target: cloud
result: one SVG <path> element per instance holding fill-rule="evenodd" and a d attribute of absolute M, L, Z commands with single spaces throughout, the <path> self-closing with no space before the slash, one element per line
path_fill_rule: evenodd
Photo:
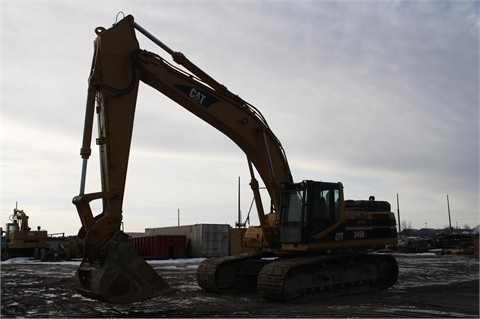
<path fill-rule="evenodd" d="M 309 179 L 344 182 L 347 198 L 366 198 L 370 195 L 389 200 L 394 210 L 398 193 L 403 217 L 417 227 L 442 227 L 447 225 L 445 196 L 449 194 L 454 220 L 474 226 L 478 224 L 479 128 L 478 2 L 424 2 L 361 2 L 272 1 L 240 2 L 130 2 L 119 5 L 108 2 L 50 2 L 32 3 L 2 2 L 2 159 L 1 206 L 2 224 L 6 222 L 16 201 L 31 217 L 32 224 L 39 224 L 53 232 L 75 233 L 80 225 L 70 198 L 78 193 L 81 161 L 79 156 L 88 76 L 93 52 L 94 29 L 98 26 L 111 27 L 119 10 L 133 14 L 137 22 L 173 49 L 185 53 L 188 58 L 231 90 L 258 108 L 284 146 L 295 180 Z M 146 85 L 142 85 L 139 96 L 125 200 L 125 229 L 138 231 L 148 227 L 176 225 L 178 208 L 185 223 L 236 221 L 237 179 L 241 175 L 242 210 L 246 215 L 252 198 L 248 184 L 249 176 L 244 154 L 225 136 Z M 99 191 L 98 155 L 94 154 L 89 162 L 88 191 Z M 170 61 L 168 54 L 138 34 L 142 48 L 157 52 Z"/>

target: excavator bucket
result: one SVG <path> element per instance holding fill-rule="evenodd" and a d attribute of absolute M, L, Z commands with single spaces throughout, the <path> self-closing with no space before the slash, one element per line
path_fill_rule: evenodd
<path fill-rule="evenodd" d="M 75 275 L 75 287 L 78 292 L 87 297 L 111 303 L 124 304 L 146 300 L 171 291 L 171 287 L 132 247 L 129 243 L 119 238 L 124 236 L 115 236 L 102 249 L 100 256 L 93 261 L 88 260 L 84 257 Z"/>

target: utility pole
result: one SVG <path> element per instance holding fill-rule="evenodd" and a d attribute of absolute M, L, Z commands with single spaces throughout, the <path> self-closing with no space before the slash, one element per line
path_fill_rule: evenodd
<path fill-rule="evenodd" d="M 238 220 L 235 224 L 236 227 L 239 228 L 243 227 L 246 225 L 242 223 L 242 220 L 240 204 L 240 175 L 238 178 Z"/>
<path fill-rule="evenodd" d="M 453 230 L 452 229 L 451 220 L 450 210 L 449 199 L 449 197 L 447 193 L 447 206 L 448 210 L 449 224 L 449 231 Z"/>
<path fill-rule="evenodd" d="M 179 227 L 180 225 L 180 211 L 178 208 L 177 215 L 177 223 Z"/>
<path fill-rule="evenodd" d="M 241 220 L 241 216 L 240 199 L 240 175 L 238 178 L 238 222 L 240 228 Z"/>
<path fill-rule="evenodd" d="M 401 225 L 400 216 L 399 201 L 399 197 L 397 192 L 397 211 L 398 227 L 398 235 L 400 235 L 401 231 Z"/>

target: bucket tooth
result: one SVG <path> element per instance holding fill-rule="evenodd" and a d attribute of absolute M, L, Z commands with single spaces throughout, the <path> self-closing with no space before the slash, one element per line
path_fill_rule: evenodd
<path fill-rule="evenodd" d="M 92 261 L 84 259 L 77 270 L 75 276 L 75 287 L 78 292 L 87 297 L 111 303 L 124 304 L 150 299 L 162 294 L 171 293 L 171 287 L 132 247 L 129 243 L 118 238 L 124 236 L 114 236 L 114 239 L 109 241 L 96 259 Z"/>

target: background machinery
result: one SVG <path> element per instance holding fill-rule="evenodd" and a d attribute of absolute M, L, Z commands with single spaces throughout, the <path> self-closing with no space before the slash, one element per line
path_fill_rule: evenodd
<path fill-rule="evenodd" d="M 10 218 L 11 223 L 6 223 L 6 230 L 1 229 L 2 235 L 1 259 L 4 260 L 15 257 L 28 257 L 42 261 L 50 261 L 69 260 L 74 257 L 80 256 L 80 252 L 74 236 L 69 236 L 65 237 L 64 233 L 56 234 L 48 234 L 47 230 L 42 230 L 39 225 L 36 230 L 32 230 L 29 226 L 29 216 L 22 210 L 18 209 L 16 205 Z"/>
<path fill-rule="evenodd" d="M 40 250 L 49 248 L 48 239 L 48 235 L 46 230 L 41 230 L 39 225 L 36 230 L 32 230 L 29 226 L 29 217 L 23 210 L 19 210 L 16 205 L 13 211 L 13 214 L 9 217 L 11 222 L 6 224 L 5 237 L 5 243 L 2 248 L 2 261 L 12 257 L 36 257 L 35 255 L 39 256 Z"/>
<path fill-rule="evenodd" d="M 139 82 L 146 83 L 220 131 L 240 147 L 246 155 L 260 226 L 248 228 L 245 242 L 258 250 L 244 254 L 208 259 L 201 263 L 197 271 L 197 282 L 205 290 L 219 292 L 258 290 L 266 299 L 287 300 L 305 293 L 317 292 L 326 295 L 360 292 L 389 287 L 395 284 L 398 276 L 398 266 L 392 255 L 370 254 L 365 251 L 397 243 L 395 219 L 388 202 L 377 201 L 372 197 L 368 200 L 344 200 L 342 183 L 320 182 L 309 180 L 294 183 L 283 147 L 258 109 L 231 92 L 187 59 L 183 54 L 172 50 L 135 22 L 133 17 L 129 15 L 108 29 L 101 27 L 96 28 L 97 37 L 94 43 L 94 53 L 89 80 L 82 147 L 80 153 L 83 160 L 79 195 L 73 198 L 82 226 L 79 232 L 79 244 L 84 256 L 75 276 L 76 289 L 85 296 L 113 303 L 126 303 L 144 300 L 169 291 L 171 287 L 126 243 L 126 236 L 120 229 L 122 218 L 122 207 Z M 102 189 L 95 193 L 85 193 L 87 162 L 90 155 L 95 111 L 98 118 L 98 136 L 96 140 L 100 153 Z M 158 55 L 139 48 L 135 30 L 139 31 L 172 56 L 173 60 L 188 71 L 177 68 Z M 255 171 L 259 175 L 269 194 L 270 211 L 265 213 Z M 102 200 L 103 211 L 96 216 L 89 205 L 92 200 Z"/>

